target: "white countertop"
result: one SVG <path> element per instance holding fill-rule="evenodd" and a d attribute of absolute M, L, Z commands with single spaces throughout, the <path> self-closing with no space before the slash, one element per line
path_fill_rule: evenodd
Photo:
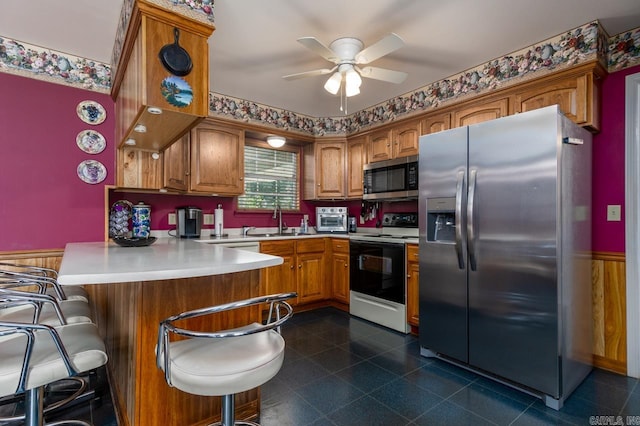
<path fill-rule="evenodd" d="M 112 242 L 70 243 L 66 245 L 57 281 L 62 285 L 78 285 L 162 280 L 214 275 L 246 271 L 282 264 L 284 260 L 280 257 L 223 247 L 213 244 L 200 244 L 194 241 L 171 238 L 159 238 L 153 245 L 146 247 L 121 247 Z"/>

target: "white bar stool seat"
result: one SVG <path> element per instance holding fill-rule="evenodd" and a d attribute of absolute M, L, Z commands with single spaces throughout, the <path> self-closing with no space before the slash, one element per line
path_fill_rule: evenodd
<path fill-rule="evenodd" d="M 238 424 L 249 425 L 256 425 L 256 423 L 243 421 L 235 422 L 234 394 L 250 390 L 263 384 L 275 376 L 283 364 L 285 348 L 285 342 L 279 332 L 281 325 L 293 315 L 292 307 L 284 301 L 297 295 L 296 293 L 286 293 L 250 299 L 182 313 L 164 320 L 160 324 L 156 357 L 158 367 L 165 372 L 165 378 L 168 384 L 190 394 L 209 396 L 222 396 L 220 426 L 230 426 Z M 174 323 L 180 320 L 266 303 L 270 304 L 268 319 L 265 324 L 253 323 L 242 327 L 215 332 L 194 331 L 176 327 Z M 170 341 L 170 333 L 188 338 L 182 340 Z"/>

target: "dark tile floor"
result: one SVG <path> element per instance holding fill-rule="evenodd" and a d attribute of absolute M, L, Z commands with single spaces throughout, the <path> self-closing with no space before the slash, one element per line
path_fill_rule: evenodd
<path fill-rule="evenodd" d="M 417 337 L 396 333 L 332 308 L 327 308 L 297 314 L 282 328 L 287 346 L 284 365 L 278 375 L 262 387 L 262 403 L 261 424 L 265 426 L 332 426 L 472 425 L 537 425 L 640 424 L 640 386 L 637 380 L 595 369 L 558 412 L 545 407 L 541 400 L 440 361 L 420 357 Z M 96 426 L 115 426 L 116 422 L 110 396 L 104 386 L 104 375 L 101 369 L 95 380 L 96 398 L 47 418 L 50 422 L 62 418 L 76 418 L 92 422 Z M 619 423 L 613 423 L 618 419 L 592 416 L 621 416 Z"/>
<path fill-rule="evenodd" d="M 640 424 L 640 386 L 637 380 L 595 369 L 566 402 L 560 411 L 549 409 L 539 399 L 438 360 L 420 357 L 417 337 L 397 333 L 331 308 L 296 314 L 283 328 L 287 348 L 283 367 L 276 377 L 262 387 L 262 404 L 261 425 L 266 426 L 383 425 L 387 426 L 414 425 L 536 425 L 603 424 L 608 418 L 589 418 L 593 416 L 622 416 L 623 424 Z"/>

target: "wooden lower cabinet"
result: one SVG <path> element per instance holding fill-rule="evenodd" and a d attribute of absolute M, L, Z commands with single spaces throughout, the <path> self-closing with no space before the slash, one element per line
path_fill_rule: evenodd
<path fill-rule="evenodd" d="M 419 246 L 416 244 L 406 244 L 406 255 L 407 263 L 406 267 L 407 273 L 407 299 L 406 303 L 407 317 L 407 322 L 412 326 L 419 327 Z"/>
<path fill-rule="evenodd" d="M 297 263 L 295 253 L 295 246 L 294 241 L 288 240 L 281 240 L 277 241 L 260 242 L 260 252 L 273 255 L 278 256 L 283 258 L 283 264 L 263 269 L 261 273 L 261 295 L 291 292 L 298 292 L 296 274 L 297 276 Z M 298 298 L 290 299 L 289 303 L 297 306 Z"/>
<path fill-rule="evenodd" d="M 350 295 L 349 290 L 349 270 L 350 272 L 349 239 L 338 239 L 336 238 L 331 240 L 331 272 L 332 298 L 337 301 L 348 304 Z"/>
<path fill-rule="evenodd" d="M 260 252 L 283 257 L 284 264 L 264 269 L 262 273 L 261 284 L 261 293 L 269 294 L 294 291 L 298 293 L 298 298 L 292 301 L 293 305 L 308 303 L 323 300 L 327 298 L 325 279 L 327 270 L 325 252 L 327 245 L 327 238 L 311 238 L 307 239 L 285 240 L 260 242 Z"/>

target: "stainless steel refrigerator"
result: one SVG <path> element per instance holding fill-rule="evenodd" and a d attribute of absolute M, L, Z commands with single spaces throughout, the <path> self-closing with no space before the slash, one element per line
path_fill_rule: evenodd
<path fill-rule="evenodd" d="M 592 355 L 591 276 L 591 134 L 566 118 L 555 105 L 520 114 L 420 137 L 419 177 L 420 259 L 420 320 L 419 337 L 422 355 L 439 357 L 540 397 L 550 407 L 557 409 L 590 371 Z"/>

